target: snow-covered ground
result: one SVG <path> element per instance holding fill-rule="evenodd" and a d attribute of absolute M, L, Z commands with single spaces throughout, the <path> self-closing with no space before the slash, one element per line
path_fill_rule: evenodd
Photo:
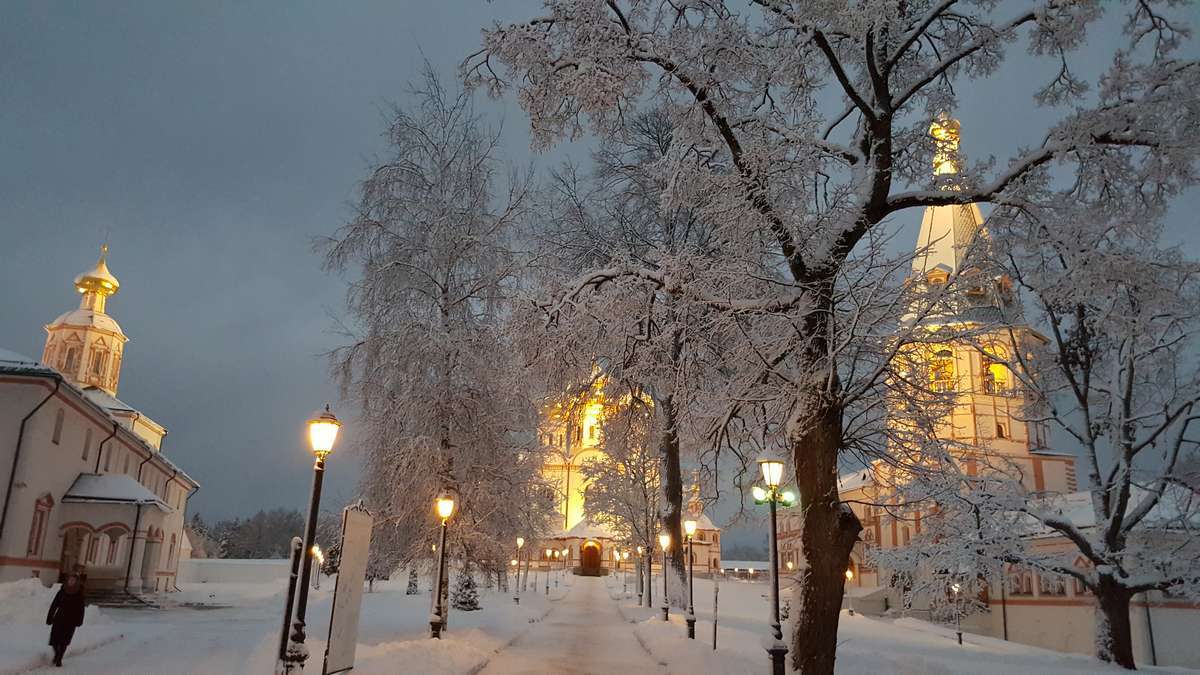
<path fill-rule="evenodd" d="M 181 593 L 167 595 L 163 609 L 101 609 L 89 606 L 84 625 L 80 627 L 60 669 L 49 667 L 50 650 L 45 615 L 54 592 L 33 580 L 0 585 L 0 675 L 40 672 L 137 675 L 272 673 L 282 616 L 284 587 L 280 584 L 185 584 Z M 405 596 L 406 578 L 375 584 L 375 592 L 364 594 L 355 673 L 393 675 L 401 662 L 405 672 L 456 674 L 476 672 L 500 648 L 538 623 L 555 601 L 568 590 L 563 584 L 546 597 L 543 588 L 521 594 L 520 606 L 514 604 L 511 595 L 479 588 L 482 610 L 473 612 L 451 611 L 445 640 L 429 640 L 430 582 L 422 579 L 421 594 Z M 319 672 L 328 626 L 333 580 L 325 577 L 319 590 L 310 591 L 308 645 L 311 655 L 307 672 Z"/>
<path fill-rule="evenodd" d="M 836 670 L 839 675 L 878 674 L 882 673 L 946 675 L 957 674 L 996 675 L 1014 673 L 1036 673 L 1044 675 L 1120 672 L 1128 672 L 1081 655 L 1065 654 L 977 635 L 964 634 L 964 646 L 958 646 L 954 629 L 914 619 L 891 620 L 841 612 Z M 762 582 L 727 580 L 720 581 L 717 650 L 712 650 L 713 582 L 706 579 L 695 579 L 696 641 L 686 639 L 684 612 L 672 610 L 669 624 L 661 621 L 661 609 L 638 607 L 636 597 L 623 597 L 621 584 L 611 583 L 610 594 L 621 603 L 621 613 L 629 620 L 637 622 L 635 630 L 641 642 L 662 662 L 669 663 L 669 672 L 690 675 L 704 673 L 733 675 L 749 672 L 764 672 L 769 661 L 765 648 L 769 613 L 769 586 Z M 1141 668 L 1146 672 L 1198 672 L 1179 668 Z M 791 626 L 784 621 L 784 641 L 790 644 Z M 654 589 L 661 590 L 661 579 Z"/>
<path fill-rule="evenodd" d="M 720 585 L 720 616 L 716 652 L 712 648 L 712 581 L 696 579 L 697 641 L 686 640 L 683 612 L 673 610 L 670 623 L 661 622 L 660 610 L 636 607 L 636 598 L 622 591 L 621 577 L 573 578 L 544 594 L 544 585 L 522 594 L 520 606 L 514 605 L 510 594 L 480 589 L 481 612 L 451 612 L 449 630 L 442 641 L 428 640 L 429 582 L 423 579 L 420 595 L 404 595 L 405 579 L 377 584 L 375 593 L 365 594 L 355 672 L 367 675 L 402 672 L 503 675 L 531 673 L 676 673 L 687 675 L 764 672 L 768 662 L 762 646 L 766 631 L 768 585 L 759 582 L 723 581 Z M 36 672 L 107 674 L 212 674 L 272 672 L 283 603 L 281 584 L 192 584 L 158 610 L 90 608 L 61 669 L 49 669 L 45 612 L 54 592 L 31 580 L 0 585 L 0 675 Z M 842 614 L 839 632 L 838 673 L 968 673 L 989 674 L 1031 672 L 1050 675 L 1122 671 L 1081 656 L 1067 655 L 968 634 L 961 648 L 950 629 L 907 618 L 894 621 Z M 333 582 L 324 578 L 321 589 L 310 596 L 310 672 L 317 672 L 323 651 Z M 1156 672 L 1187 672 L 1180 669 L 1147 669 Z"/>

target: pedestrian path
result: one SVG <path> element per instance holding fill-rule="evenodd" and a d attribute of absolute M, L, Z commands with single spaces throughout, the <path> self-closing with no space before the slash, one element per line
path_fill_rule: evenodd
<path fill-rule="evenodd" d="M 563 674 L 568 675 L 621 675 L 665 673 L 665 669 L 642 648 L 633 632 L 633 625 L 621 616 L 614 600 L 610 598 L 603 579 L 595 577 L 574 577 L 569 592 L 542 621 L 532 626 L 525 634 L 495 656 L 483 671 L 483 675 Z"/>

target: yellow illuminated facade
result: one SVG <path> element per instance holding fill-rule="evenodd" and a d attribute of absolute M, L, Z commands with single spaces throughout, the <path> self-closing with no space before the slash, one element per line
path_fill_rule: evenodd
<path fill-rule="evenodd" d="M 584 492 L 586 485 L 580 469 L 588 461 L 603 457 L 601 446 L 602 423 L 608 406 L 602 391 L 604 383 L 601 378 L 589 389 L 578 397 L 551 406 L 544 416 L 540 431 L 542 444 L 549 449 L 542 474 L 554 487 L 563 530 L 570 530 L 584 519 Z"/>

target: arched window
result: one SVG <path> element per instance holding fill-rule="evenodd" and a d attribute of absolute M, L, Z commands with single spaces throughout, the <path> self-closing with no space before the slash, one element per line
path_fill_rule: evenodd
<path fill-rule="evenodd" d="M 116 563 L 119 547 L 120 535 L 110 532 L 108 549 L 106 556 L 106 564 L 111 565 Z"/>
<path fill-rule="evenodd" d="M 50 512 L 54 504 L 53 498 L 47 493 L 36 501 L 26 551 L 27 557 L 38 557 L 41 553 L 45 537 Z"/>
<path fill-rule="evenodd" d="M 82 454 L 82 460 L 86 461 L 89 457 L 90 447 L 93 437 L 93 430 L 89 427 L 86 431 Z"/>
<path fill-rule="evenodd" d="M 984 392 L 994 394 L 1002 394 L 1008 392 L 1011 387 L 1011 374 L 1007 365 L 1008 357 L 1008 351 L 1001 345 L 995 344 L 988 347 L 983 354 L 981 359 L 982 365 L 983 388 Z"/>
<path fill-rule="evenodd" d="M 63 408 L 59 408 L 56 414 L 52 437 L 52 442 L 56 445 L 60 443 L 62 434 L 65 412 Z"/>
<path fill-rule="evenodd" d="M 935 351 L 930 364 L 930 370 L 931 388 L 935 391 L 953 391 L 955 373 L 953 352 L 945 347 Z"/>
<path fill-rule="evenodd" d="M 71 346 L 67 348 L 63 362 L 62 370 L 67 373 L 73 375 L 77 373 L 80 359 L 80 348 L 77 346 Z"/>

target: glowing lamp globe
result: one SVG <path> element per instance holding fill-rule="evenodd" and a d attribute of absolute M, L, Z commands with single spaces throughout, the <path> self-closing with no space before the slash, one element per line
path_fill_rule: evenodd
<path fill-rule="evenodd" d="M 954 582 L 951 586 L 952 591 L 957 595 L 960 592 L 961 588 L 959 584 Z"/>
<path fill-rule="evenodd" d="M 762 504 L 767 500 L 768 494 L 762 487 L 756 485 L 752 487 L 752 496 L 756 503 Z"/>
<path fill-rule="evenodd" d="M 847 580 L 853 580 L 854 576 L 854 571 L 850 569 L 846 569 L 845 576 Z"/>
<path fill-rule="evenodd" d="M 331 452 L 339 430 L 341 423 L 330 410 L 329 405 L 326 405 L 323 411 L 319 411 L 308 421 L 309 439 L 313 452 L 321 457 Z"/>
<path fill-rule="evenodd" d="M 515 567 L 518 565 L 518 561 L 516 559 L 512 559 L 510 562 L 510 565 L 514 567 Z"/>
<path fill-rule="evenodd" d="M 449 493 L 444 493 L 436 499 L 436 508 L 438 516 L 444 521 L 450 518 L 454 511 L 455 507 L 455 500 Z"/>
<path fill-rule="evenodd" d="M 637 553 L 639 556 L 643 554 L 643 547 L 641 546 L 637 546 L 636 549 Z"/>
<path fill-rule="evenodd" d="M 770 488 L 776 488 L 781 484 L 783 475 L 784 463 L 783 459 L 773 451 L 767 449 L 757 460 L 763 477 L 764 483 Z"/>
<path fill-rule="evenodd" d="M 517 547 L 518 549 L 522 548 L 525 542 L 525 541 L 523 537 L 517 537 L 516 540 Z"/>
<path fill-rule="evenodd" d="M 564 558 L 568 556 L 569 554 L 569 548 L 565 548 L 563 549 L 562 550 L 562 554 Z"/>
<path fill-rule="evenodd" d="M 685 520 L 683 524 L 685 533 L 687 537 L 691 537 L 695 534 L 697 527 L 697 521 L 693 520 Z"/>
<path fill-rule="evenodd" d="M 665 551 L 669 549 L 671 542 L 671 538 L 670 534 L 664 532 L 659 535 L 658 540 L 661 548 Z"/>
<path fill-rule="evenodd" d="M 626 551 L 622 553 L 622 558 L 626 560 L 629 558 L 629 553 L 630 552 Z"/>

